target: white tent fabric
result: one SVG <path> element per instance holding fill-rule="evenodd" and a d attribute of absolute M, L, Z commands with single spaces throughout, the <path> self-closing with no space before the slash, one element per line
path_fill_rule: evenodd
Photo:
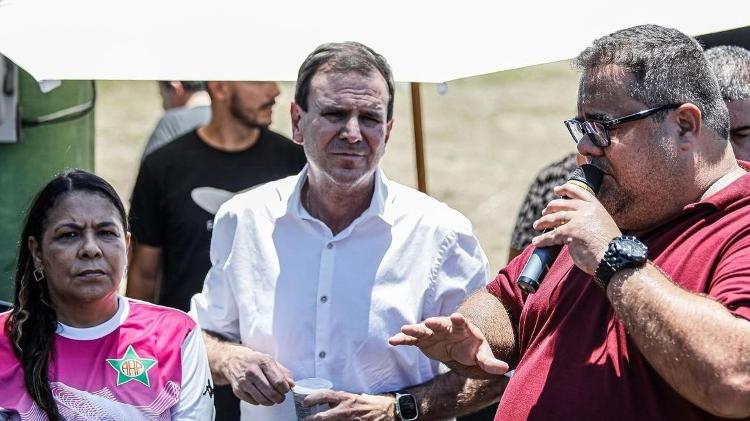
<path fill-rule="evenodd" d="M 588 0 L 491 2 L 476 0 L 453 2 L 415 0 L 360 2 L 345 0 L 294 1 L 276 0 L 253 1 L 229 0 L 0 0 L 0 52 L 30 73 L 36 80 L 81 79 L 141 80 L 293 80 L 304 57 L 322 42 L 352 40 L 362 42 L 384 55 L 392 65 L 397 81 L 438 82 L 565 59 L 574 56 L 595 38 L 621 28 L 648 22 L 673 27 L 694 35 L 748 25 L 750 1 L 719 0 L 697 5 L 671 0 L 592 1 Z"/>

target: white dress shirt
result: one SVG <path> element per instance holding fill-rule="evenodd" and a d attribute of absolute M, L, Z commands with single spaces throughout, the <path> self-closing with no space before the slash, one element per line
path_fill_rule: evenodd
<path fill-rule="evenodd" d="M 484 286 L 489 281 L 488 263 L 467 219 L 458 212 L 422 193 L 388 180 L 380 169 L 376 172 L 375 187 L 370 207 L 344 230 L 334 235 L 326 225 L 309 214 L 300 203 L 300 192 L 308 172 L 306 167 L 299 175 L 272 182 L 238 195 L 223 205 L 216 216 L 211 247 L 212 268 L 207 275 L 203 291 L 193 297 L 191 311 L 202 328 L 238 341 L 256 351 L 267 353 L 293 372 L 294 378 L 320 377 L 332 380 L 335 390 L 374 394 L 395 391 L 428 381 L 438 374 L 438 363 L 426 358 L 417 347 L 391 346 L 386 341 L 405 324 L 417 323 L 431 316 L 448 315 L 473 291 Z M 267 407 L 242 403 L 242 420 L 295 420 L 291 392 L 283 404 Z"/>

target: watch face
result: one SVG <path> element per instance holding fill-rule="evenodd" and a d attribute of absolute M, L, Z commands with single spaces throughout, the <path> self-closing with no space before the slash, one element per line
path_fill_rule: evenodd
<path fill-rule="evenodd" d="M 641 242 L 634 238 L 626 237 L 617 242 L 617 249 L 621 255 L 626 256 L 633 261 L 642 262 L 646 260 L 647 252 L 647 247 Z"/>
<path fill-rule="evenodd" d="M 403 420 L 415 420 L 418 414 L 416 402 L 415 398 L 411 395 L 406 394 L 404 395 L 399 395 L 397 404 L 399 409 L 400 415 Z"/>

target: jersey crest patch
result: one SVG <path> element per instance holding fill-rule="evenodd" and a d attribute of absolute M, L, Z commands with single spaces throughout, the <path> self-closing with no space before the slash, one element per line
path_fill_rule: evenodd
<path fill-rule="evenodd" d="M 123 357 L 119 359 L 106 359 L 107 363 L 117 372 L 117 386 L 133 381 L 139 382 L 150 388 L 150 383 L 148 375 L 148 371 L 157 363 L 157 360 L 148 358 L 140 358 L 131 344 L 127 349 Z"/>

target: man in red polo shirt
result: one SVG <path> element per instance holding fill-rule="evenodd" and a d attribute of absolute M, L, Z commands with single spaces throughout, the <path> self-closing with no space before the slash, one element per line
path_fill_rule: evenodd
<path fill-rule="evenodd" d="M 605 174 L 598 198 L 571 184 L 555 188 L 557 194 L 571 199 L 550 201 L 534 228 L 549 231 L 535 238 L 529 248 L 500 272 L 486 290 L 472 295 L 452 316 L 429 319 L 422 324 L 406 326 L 389 341 L 395 345 L 417 345 L 428 355 L 471 377 L 499 375 L 511 367 L 516 369 L 503 394 L 496 420 L 634 420 L 689 420 L 750 417 L 750 181 L 748 163 L 736 160 L 730 145 L 728 116 L 717 83 L 695 40 L 675 30 L 649 25 L 626 29 L 598 39 L 575 59 L 581 74 L 577 118 L 566 122 L 580 153 Z M 556 245 L 565 245 L 535 294 L 525 294 L 515 284 L 534 247 Z"/>

